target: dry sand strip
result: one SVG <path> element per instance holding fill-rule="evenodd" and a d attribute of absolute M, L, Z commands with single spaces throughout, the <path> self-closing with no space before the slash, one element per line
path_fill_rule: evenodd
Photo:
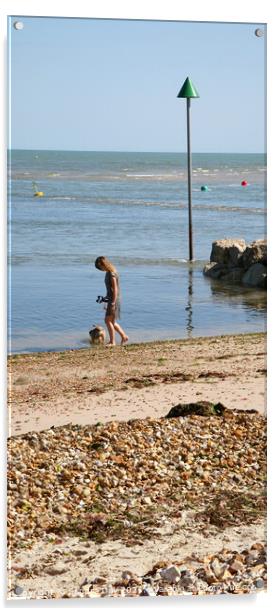
<path fill-rule="evenodd" d="M 82 541 L 78 538 L 53 539 L 48 542 L 38 540 L 31 549 L 21 551 L 12 560 L 8 575 L 7 599 L 18 599 L 41 599 L 155 596 L 160 595 L 214 594 L 227 593 L 234 594 L 253 593 L 266 589 L 266 555 L 263 550 L 266 543 L 266 522 L 233 527 L 217 533 L 213 527 L 203 532 L 196 531 L 192 521 L 190 529 L 184 527 L 186 516 L 183 516 L 183 523 L 169 523 L 161 527 L 158 532 L 159 538 L 148 539 L 141 545 L 127 546 L 120 540 L 113 540 L 98 544 L 93 541 Z M 170 569 L 170 581 L 164 581 L 160 572 Z M 231 563 L 238 563 L 234 571 L 230 569 Z M 245 559 L 250 564 L 245 567 Z M 148 573 L 153 570 L 157 575 Z M 187 522 L 191 523 L 190 515 Z"/>
<path fill-rule="evenodd" d="M 197 338 L 189 340 L 165 341 L 111 348 L 96 347 L 75 351 L 10 356 L 9 361 L 10 395 L 8 435 L 42 430 L 70 422 L 82 424 L 119 420 L 124 421 L 130 418 L 159 417 L 165 415 L 171 407 L 178 403 L 202 400 L 220 401 L 230 408 L 255 409 L 262 413 L 266 411 L 266 338 L 264 334 L 243 335 Z"/>

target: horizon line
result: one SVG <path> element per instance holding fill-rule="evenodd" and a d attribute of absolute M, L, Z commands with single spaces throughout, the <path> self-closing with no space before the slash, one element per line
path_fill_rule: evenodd
<path fill-rule="evenodd" d="M 92 150 L 88 149 L 84 150 L 76 149 L 45 148 L 22 148 L 15 147 L 11 148 L 7 148 L 7 151 L 11 151 L 15 150 L 20 151 L 28 151 L 53 152 L 57 151 L 66 152 L 79 152 L 102 153 L 132 153 L 139 154 L 137 153 L 153 154 L 185 154 L 188 152 L 185 150 L 178 151 L 174 150 L 114 150 Z M 268 153 L 264 151 L 235 151 L 237 150 L 229 151 L 219 151 L 193 151 L 192 154 L 261 154 L 265 155 Z"/>

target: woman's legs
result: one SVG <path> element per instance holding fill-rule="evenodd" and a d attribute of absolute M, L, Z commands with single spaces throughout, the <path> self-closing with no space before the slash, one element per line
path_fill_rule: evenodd
<path fill-rule="evenodd" d="M 113 320 L 113 317 L 109 316 L 106 316 L 105 318 L 105 322 L 108 330 L 110 342 L 108 343 L 111 345 L 115 345 L 115 332 Z"/>
<path fill-rule="evenodd" d="M 123 329 L 121 328 L 119 324 L 114 321 L 114 317 L 112 316 L 106 316 L 105 321 L 108 330 L 109 336 L 109 345 L 115 345 L 115 330 L 121 337 L 121 343 L 123 344 L 128 341 L 128 337 Z"/>
<path fill-rule="evenodd" d="M 123 344 L 128 341 L 128 337 L 125 332 L 120 326 L 118 323 L 114 322 L 114 327 L 115 331 L 117 331 L 121 337 L 121 343 Z"/>

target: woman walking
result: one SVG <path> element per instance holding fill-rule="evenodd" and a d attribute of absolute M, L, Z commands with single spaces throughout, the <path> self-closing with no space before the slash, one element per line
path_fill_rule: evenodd
<path fill-rule="evenodd" d="M 114 265 L 104 256 L 99 256 L 95 262 L 95 267 L 100 270 L 106 272 L 105 278 L 107 306 L 105 318 L 105 322 L 108 330 L 110 340 L 108 346 L 115 346 L 115 331 L 121 336 L 121 345 L 128 341 L 128 337 L 125 332 L 116 321 L 116 319 L 120 318 L 120 294 L 119 275 Z"/>

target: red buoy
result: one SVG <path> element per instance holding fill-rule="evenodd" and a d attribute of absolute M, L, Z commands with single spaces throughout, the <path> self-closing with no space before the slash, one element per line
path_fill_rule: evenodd
<path fill-rule="evenodd" d="M 248 184 L 249 183 L 245 180 L 244 179 L 241 183 L 242 186 L 247 186 Z"/>

